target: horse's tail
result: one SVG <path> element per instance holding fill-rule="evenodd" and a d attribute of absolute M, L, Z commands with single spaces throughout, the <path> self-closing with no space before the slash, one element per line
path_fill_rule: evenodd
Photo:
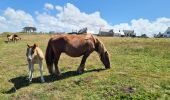
<path fill-rule="evenodd" d="M 53 68 L 54 56 L 54 52 L 51 45 L 51 39 L 50 39 L 47 46 L 46 51 L 45 57 L 48 70 L 51 75 L 53 72 Z"/>

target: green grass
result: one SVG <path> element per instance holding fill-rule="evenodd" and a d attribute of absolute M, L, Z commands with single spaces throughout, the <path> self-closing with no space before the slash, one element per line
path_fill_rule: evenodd
<path fill-rule="evenodd" d="M 100 40 L 103 41 L 110 54 L 111 64 L 111 69 L 107 70 L 102 70 L 104 68 L 98 57 L 97 53 L 92 53 L 87 60 L 86 65 L 87 70 L 84 74 L 80 75 L 75 74 L 75 71 L 80 64 L 81 58 L 73 58 L 69 57 L 63 53 L 60 59 L 59 63 L 59 67 L 62 73 L 62 77 L 55 77 L 49 76 L 46 66 L 45 61 L 43 65 L 44 67 L 44 72 L 46 83 L 40 83 L 40 74 L 38 70 L 38 66 L 36 64 L 35 69 L 33 83 L 29 85 L 26 79 L 28 72 L 26 58 L 25 54 L 26 52 L 26 47 L 27 43 L 29 44 L 38 43 L 41 49 L 45 52 L 48 39 L 52 36 L 48 35 L 25 35 L 21 34 L 22 40 L 15 44 L 11 43 L 7 44 L 4 42 L 6 39 L 5 35 L 0 35 L 0 99 L 20 99 L 24 100 L 31 99 L 36 99 L 40 100 L 53 99 L 57 100 L 61 99 L 90 100 L 102 100 L 109 99 L 114 100 L 118 99 L 127 100 L 132 99 L 137 100 L 166 100 L 170 99 L 170 39 L 159 39 L 149 38 L 145 39 L 135 38 L 120 38 L 104 37 L 100 37 Z M 17 89 L 15 92 L 15 88 Z"/>

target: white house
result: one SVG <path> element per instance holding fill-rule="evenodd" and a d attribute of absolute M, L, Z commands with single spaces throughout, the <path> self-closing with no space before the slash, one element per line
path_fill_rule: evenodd
<path fill-rule="evenodd" d="M 98 35 L 101 36 L 113 36 L 114 32 L 113 33 L 113 29 L 102 29 L 100 28 Z"/>
<path fill-rule="evenodd" d="M 116 37 L 120 37 L 125 35 L 123 31 L 124 30 L 114 30 L 114 35 L 112 36 Z"/>
<path fill-rule="evenodd" d="M 169 37 L 170 39 L 170 27 L 168 27 L 166 31 L 165 31 L 163 35 L 165 36 L 163 37 Z"/>

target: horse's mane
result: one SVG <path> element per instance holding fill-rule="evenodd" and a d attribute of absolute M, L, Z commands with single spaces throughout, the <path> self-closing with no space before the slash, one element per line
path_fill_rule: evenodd
<path fill-rule="evenodd" d="M 107 53 L 107 50 L 104 45 L 102 41 L 100 41 L 96 36 L 95 38 L 96 44 L 97 48 L 96 46 L 96 51 L 97 51 L 100 57 L 102 57 L 105 53 L 106 51 Z"/>

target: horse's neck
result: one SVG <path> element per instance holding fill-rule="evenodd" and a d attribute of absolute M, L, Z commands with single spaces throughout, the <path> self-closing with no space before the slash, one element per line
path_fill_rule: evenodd
<path fill-rule="evenodd" d="M 38 47 L 37 46 L 35 50 L 37 55 L 40 59 L 41 59 L 45 58 L 44 57 L 42 50 Z"/>
<path fill-rule="evenodd" d="M 101 54 L 103 53 L 106 49 L 103 44 L 100 40 L 96 38 L 97 50 L 98 53 Z"/>
<path fill-rule="evenodd" d="M 93 36 L 90 34 L 86 34 L 85 38 L 86 40 L 91 38 Z"/>

